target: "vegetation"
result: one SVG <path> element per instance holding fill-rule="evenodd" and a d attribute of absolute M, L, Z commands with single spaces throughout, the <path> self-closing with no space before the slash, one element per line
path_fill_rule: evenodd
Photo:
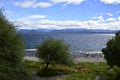
<path fill-rule="evenodd" d="M 27 66 L 31 72 L 34 71 L 39 71 L 37 70 L 41 71 L 37 74 L 40 76 L 44 77 L 48 77 L 58 75 L 69 75 L 63 80 L 94 80 L 96 76 L 103 76 L 108 74 L 110 74 L 108 75 L 113 74 L 109 72 L 110 68 L 106 63 L 107 62 L 92 62 L 94 63 L 86 62 L 82 62 L 75 64 L 71 67 L 65 65 L 59 64 L 50 64 L 47 71 L 42 71 L 45 65 L 45 64 L 41 62 L 25 61 L 25 64 L 27 64 Z M 110 80 L 112 80 L 111 78 Z M 115 80 L 114 78 L 113 80 Z"/>
<path fill-rule="evenodd" d="M 15 26 L 7 20 L 3 14 L 2 15 L 2 11 L 0 8 L 0 79 L 3 80 L 26 80 L 28 79 L 24 76 L 28 75 L 24 72 L 26 72 L 23 68 L 22 64 L 22 60 L 24 53 L 23 55 L 24 51 L 24 47 L 23 42 L 20 38 L 20 35 L 17 34 L 15 30 Z"/>
<path fill-rule="evenodd" d="M 54 63 L 63 64 L 68 65 L 72 65 L 73 63 L 73 61 L 71 55 L 69 53 L 69 49 L 67 44 L 65 44 L 62 40 L 58 40 L 50 39 L 50 38 L 46 40 L 37 48 L 37 54 L 39 58 L 43 60 L 46 64 L 46 66 L 44 70 L 47 70 L 49 65 L 49 64 Z"/>
<path fill-rule="evenodd" d="M 55 64 L 50 64 L 48 70 L 46 71 L 42 71 L 45 65 L 43 62 L 26 61 L 25 62 L 25 63 L 27 66 L 30 72 L 37 71 L 39 70 L 41 72 L 38 72 L 38 75 L 42 77 L 49 77 L 59 75 L 69 75 L 65 78 L 60 80 L 96 80 L 94 79 L 98 80 L 98 79 L 95 78 L 98 76 L 99 76 L 99 80 L 114 80 L 120 80 L 120 68 L 116 67 L 118 66 L 113 66 L 113 69 L 112 69 L 108 66 L 106 62 L 82 62 L 75 64 L 71 67 L 65 66 L 67 65 Z"/>
<path fill-rule="evenodd" d="M 120 31 L 116 33 L 114 38 L 113 38 L 107 42 L 107 46 L 106 47 L 102 49 L 103 54 L 104 54 L 106 61 L 107 59 L 108 66 L 109 64 L 112 68 L 114 65 L 118 65 L 116 66 L 120 67 Z"/>
<path fill-rule="evenodd" d="M 104 53 L 105 59 L 106 59 L 108 64 L 112 69 L 111 70 L 107 72 L 107 76 L 106 80 L 120 80 L 120 31 L 116 33 L 115 36 L 116 37 L 114 37 L 110 40 L 107 42 L 107 46 L 106 47 L 102 49 L 103 55 Z"/>
<path fill-rule="evenodd" d="M 107 74 L 106 80 L 120 80 L 120 68 L 116 66 L 113 66 L 113 69 L 111 69 L 107 72 L 106 76 Z"/>
<path fill-rule="evenodd" d="M 93 63 L 87 62 L 82 62 L 74 64 L 73 65 L 73 60 L 70 54 L 69 53 L 69 46 L 62 41 L 60 40 L 49 39 L 45 40 L 42 44 L 37 47 L 37 56 L 45 62 L 41 62 L 25 61 L 23 60 L 24 52 L 24 46 L 23 42 L 20 37 L 20 35 L 16 33 L 15 26 L 7 20 L 3 14 L 2 15 L 2 10 L 0 10 L 0 80 L 30 80 L 28 77 L 27 71 L 28 69 L 30 73 L 35 72 L 40 76 L 48 77 L 58 75 L 68 75 L 66 79 L 65 77 L 65 80 L 95 80 L 96 77 L 99 76 L 99 79 L 102 80 L 120 80 L 120 32 L 115 33 L 115 37 L 108 41 L 106 47 L 102 49 L 102 51 L 104 55 L 106 60 L 107 60 L 107 65 L 106 62 L 91 62 Z M 26 67 L 23 66 L 26 65 Z M 69 66 L 72 65 L 74 66 Z"/>

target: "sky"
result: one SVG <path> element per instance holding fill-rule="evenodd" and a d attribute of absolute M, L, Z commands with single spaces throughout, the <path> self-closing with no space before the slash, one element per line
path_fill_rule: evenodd
<path fill-rule="evenodd" d="M 120 30 L 120 0 L 0 0 L 0 8 L 1 8 L 5 9 L 4 14 L 8 20 L 14 24 L 16 27 L 17 25 L 17 29 L 95 29 L 114 30 Z"/>

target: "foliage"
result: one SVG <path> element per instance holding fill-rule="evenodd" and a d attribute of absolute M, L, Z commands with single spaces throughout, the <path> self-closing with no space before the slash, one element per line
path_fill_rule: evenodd
<path fill-rule="evenodd" d="M 27 66 L 30 70 L 34 70 L 31 72 L 35 71 L 39 71 L 37 73 L 40 77 L 44 77 L 42 76 L 46 77 L 60 75 L 69 75 L 64 79 L 62 80 L 95 80 L 95 77 L 98 76 L 102 76 L 106 75 L 110 68 L 109 67 L 106 63 L 107 62 L 92 62 L 94 63 L 86 62 L 82 62 L 75 64 L 71 67 L 65 65 L 59 64 L 50 64 L 48 69 L 47 71 L 43 71 L 43 67 L 46 65 L 44 63 L 40 62 L 39 62 L 28 61 L 24 63 L 28 65 Z M 114 78 L 113 80 L 115 80 Z"/>
<path fill-rule="evenodd" d="M 39 46 L 38 45 L 37 51 L 38 57 L 43 60 L 46 64 L 45 71 L 47 69 L 49 64 L 54 63 L 64 64 L 68 65 L 72 65 L 73 62 L 72 59 L 71 55 L 69 53 L 69 49 L 67 44 L 65 44 L 62 40 L 58 40 L 50 39 L 50 38 L 46 40 Z"/>
<path fill-rule="evenodd" d="M 0 8 L 0 79 L 3 80 L 20 80 L 19 76 L 20 77 L 22 78 L 21 76 L 25 74 L 22 74 L 27 71 L 23 70 L 22 61 L 24 51 L 24 47 L 23 42 L 20 37 L 21 36 L 16 33 L 15 26 L 7 20 L 3 14 L 2 15 L 2 11 Z M 25 79 L 21 79 L 23 80 Z"/>
<path fill-rule="evenodd" d="M 106 74 L 107 75 L 106 80 L 120 80 L 120 68 L 116 66 L 113 66 L 113 69 L 108 70 Z"/>
<path fill-rule="evenodd" d="M 109 64 L 112 68 L 114 64 L 115 66 L 116 64 L 119 68 L 120 67 L 120 31 L 116 33 L 115 36 L 116 37 L 114 37 L 110 40 L 107 42 L 107 46 L 106 47 L 102 49 L 102 51 L 106 60 L 107 60 L 108 66 Z"/>

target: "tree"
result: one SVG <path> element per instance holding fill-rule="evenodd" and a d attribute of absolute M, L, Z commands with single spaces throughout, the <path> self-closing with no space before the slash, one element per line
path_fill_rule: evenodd
<path fill-rule="evenodd" d="M 45 70 L 47 70 L 47 69 L 49 65 L 50 64 L 54 62 L 55 63 L 63 64 L 68 65 L 72 65 L 73 63 L 71 55 L 69 53 L 69 48 L 67 44 L 66 44 L 61 40 L 56 40 L 52 39 L 48 38 L 50 39 L 45 40 L 42 44 L 38 46 L 37 51 L 38 57 L 43 60 L 46 64 Z"/>
<path fill-rule="evenodd" d="M 114 37 L 110 40 L 107 42 L 106 47 L 102 49 L 102 51 L 106 60 L 107 60 L 108 65 L 110 65 L 110 67 L 113 67 L 113 65 L 118 65 L 116 66 L 120 67 L 120 31 L 116 33 L 115 36 L 116 37 Z"/>
<path fill-rule="evenodd" d="M 24 46 L 23 42 L 20 37 L 20 35 L 16 33 L 15 26 L 7 20 L 3 14 L 1 8 L 0 10 L 0 79 L 3 80 L 21 80 L 21 79 L 23 80 L 25 79 L 22 79 L 22 75 L 24 71 L 22 68 L 22 61 L 24 54 L 23 55 L 24 51 Z"/>

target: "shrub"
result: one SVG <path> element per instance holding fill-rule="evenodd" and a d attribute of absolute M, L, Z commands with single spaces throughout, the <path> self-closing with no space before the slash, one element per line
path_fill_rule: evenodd
<path fill-rule="evenodd" d="M 102 49 L 102 51 L 106 60 L 107 60 L 108 65 L 110 65 L 110 67 L 114 67 L 112 66 L 116 65 L 119 67 L 120 67 L 120 31 L 116 33 L 115 36 L 116 37 L 114 37 L 110 40 L 108 41 L 106 47 Z"/>
<path fill-rule="evenodd" d="M 0 8 L 0 80 L 28 80 L 24 77 L 26 77 L 26 73 L 24 72 L 27 72 L 23 69 L 22 60 L 24 53 L 23 55 L 24 51 L 24 46 L 23 42 L 20 37 L 20 35 L 16 33 L 15 26 L 7 20 L 3 14 L 2 15 L 2 11 Z"/>

